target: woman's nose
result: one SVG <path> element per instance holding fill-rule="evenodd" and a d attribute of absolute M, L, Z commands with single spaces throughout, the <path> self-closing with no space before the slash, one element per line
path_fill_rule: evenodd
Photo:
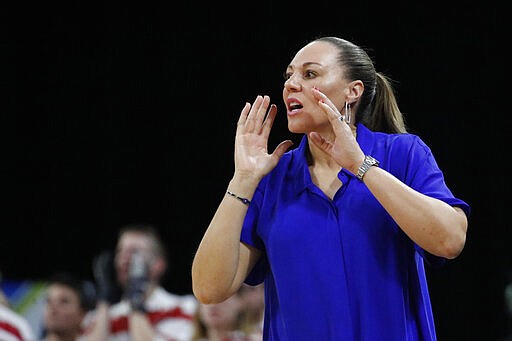
<path fill-rule="evenodd" d="M 284 86 L 288 91 L 292 91 L 300 89 L 301 85 L 297 78 L 292 75 L 285 81 Z"/>

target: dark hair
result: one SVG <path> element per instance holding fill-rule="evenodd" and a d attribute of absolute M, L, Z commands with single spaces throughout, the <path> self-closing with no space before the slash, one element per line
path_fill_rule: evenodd
<path fill-rule="evenodd" d="M 65 286 L 73 290 L 78 295 L 82 309 L 86 311 L 92 310 L 95 306 L 96 302 L 96 293 L 95 289 L 94 284 L 88 281 L 81 280 L 69 273 L 60 272 L 53 275 L 49 280 L 48 285 L 55 284 Z"/>
<path fill-rule="evenodd" d="M 376 71 L 373 62 L 365 50 L 351 42 L 337 37 L 321 37 L 314 40 L 317 41 L 327 42 L 338 48 L 339 52 L 338 61 L 345 71 L 346 78 L 350 80 L 360 80 L 364 83 L 364 88 L 355 117 L 357 123 L 361 122 L 371 130 L 389 133 L 404 133 L 407 131 L 402 113 L 400 112 L 390 79 L 382 73 Z"/>

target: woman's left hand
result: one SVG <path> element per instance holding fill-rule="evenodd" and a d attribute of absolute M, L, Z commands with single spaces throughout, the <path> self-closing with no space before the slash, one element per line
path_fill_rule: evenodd
<path fill-rule="evenodd" d="M 334 141 L 316 132 L 309 133 L 309 137 L 316 146 L 330 155 L 341 167 L 346 169 L 354 174 L 357 174 L 358 169 L 364 158 L 364 154 L 357 142 L 351 127 L 345 120 L 343 116 L 329 98 L 316 88 L 312 89 L 314 97 L 318 100 L 318 104 L 326 114 L 332 126 L 334 134 Z"/>

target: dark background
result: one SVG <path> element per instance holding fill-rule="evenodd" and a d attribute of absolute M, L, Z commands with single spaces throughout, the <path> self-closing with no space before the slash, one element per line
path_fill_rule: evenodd
<path fill-rule="evenodd" d="M 453 193 L 471 204 L 472 212 L 465 251 L 441 269 L 429 269 L 429 281 L 439 340 L 498 340 L 510 332 L 502 295 L 511 266 L 510 247 L 511 232 L 506 193 L 510 191 L 505 148 L 510 134 L 510 111 L 505 106 L 505 90 L 509 84 L 505 33 L 506 11 L 498 6 L 441 4 L 346 3 L 321 0 L 304 4 L 263 2 L 232 4 L 192 2 L 164 5 L 160 3 L 130 4 L 116 1 L 99 4 L 84 2 L 3 5 L 2 100 L 2 223 L 0 241 L 0 269 L 6 279 L 44 279 L 61 269 L 91 279 L 91 260 L 101 250 L 114 247 L 118 227 L 131 222 L 147 222 L 158 226 L 168 247 L 172 265 L 163 285 L 175 293 L 191 293 L 190 265 L 195 250 L 227 186 L 233 167 L 232 153 L 236 120 L 244 103 L 259 94 L 269 94 L 281 111 L 271 135 L 269 149 L 285 138 L 300 139 L 288 133 L 281 97 L 284 70 L 294 53 L 310 39 L 320 35 L 337 35 L 369 48 L 378 70 L 394 78 L 399 102 L 411 132 L 418 134 L 430 145 Z"/>

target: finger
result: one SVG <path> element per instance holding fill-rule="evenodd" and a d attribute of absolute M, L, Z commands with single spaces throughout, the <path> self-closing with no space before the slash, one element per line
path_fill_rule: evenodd
<path fill-rule="evenodd" d="M 333 127 L 337 125 L 339 126 L 339 122 L 343 121 L 344 116 L 340 114 L 336 107 L 328 97 L 319 90 L 313 87 L 312 91 L 319 104 L 327 115 L 329 119 L 333 125 Z M 336 121 L 336 123 L 333 122 Z"/>
<path fill-rule="evenodd" d="M 333 144 L 318 133 L 316 132 L 310 132 L 309 137 L 314 144 L 321 150 L 329 154 L 329 153 L 333 148 Z"/>
<path fill-rule="evenodd" d="M 252 130 L 256 125 L 256 117 L 261 106 L 263 101 L 263 96 L 259 95 L 258 95 L 253 103 L 245 121 L 245 125 L 247 129 Z"/>
<path fill-rule="evenodd" d="M 312 92 L 314 96 L 317 100 L 320 100 L 327 104 L 333 108 L 335 108 L 335 106 L 330 99 L 330 98 L 325 95 L 322 91 L 315 87 L 313 87 L 312 90 Z"/>
<path fill-rule="evenodd" d="M 262 126 L 262 132 L 267 138 L 270 134 L 270 132 L 277 113 L 277 107 L 275 104 L 271 104 L 270 108 Z"/>
<path fill-rule="evenodd" d="M 256 127 L 261 127 L 267 115 L 268 108 L 270 103 L 270 97 L 266 95 L 265 95 L 258 109 L 254 118 L 255 118 L 255 123 Z"/>
<path fill-rule="evenodd" d="M 344 122 L 344 116 L 340 114 L 337 110 L 333 110 L 330 106 L 325 103 L 319 100 L 319 104 L 325 113 L 327 114 L 328 118 L 331 122 L 331 123 L 336 122 L 336 126 L 339 123 Z"/>
<path fill-rule="evenodd" d="M 324 103 L 323 102 L 319 102 L 319 104 L 323 110 L 327 115 L 332 127 L 333 131 L 336 136 L 340 136 L 340 134 L 343 134 L 343 130 L 346 126 L 348 128 L 347 124 L 344 120 L 344 118 L 337 110 L 335 111 L 330 107 Z"/>
<path fill-rule="evenodd" d="M 294 143 L 290 140 L 287 140 L 283 141 L 277 146 L 272 154 L 272 157 L 276 159 L 276 163 L 293 144 Z"/>
<path fill-rule="evenodd" d="M 242 110 L 237 123 L 239 125 L 244 125 L 251 107 L 251 104 L 247 102 L 246 102 Z"/>

